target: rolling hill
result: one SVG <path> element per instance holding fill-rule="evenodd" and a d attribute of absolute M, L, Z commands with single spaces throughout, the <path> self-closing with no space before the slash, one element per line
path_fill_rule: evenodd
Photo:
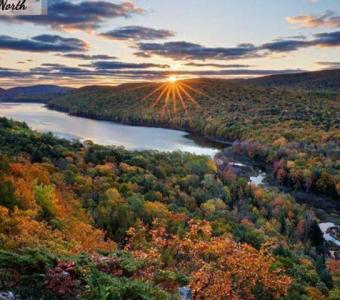
<path fill-rule="evenodd" d="M 296 89 L 310 90 L 315 91 L 331 92 L 340 93 L 340 69 L 335 69 L 333 70 L 328 70 L 312 72 L 308 72 L 292 74 L 274 75 L 251 79 L 243 80 L 243 83 L 250 84 L 255 86 L 270 87 L 280 87 Z"/>
<path fill-rule="evenodd" d="M 3 299 L 143 299 L 172 300 L 179 299 L 178 288 L 188 285 L 195 294 L 195 299 L 224 299 L 225 297 L 212 298 L 210 290 L 200 284 L 201 276 L 207 274 L 218 292 L 225 286 L 233 286 L 231 299 L 307 299 L 308 289 L 321 286 L 319 294 L 332 292 L 332 282 L 325 264 L 320 258 L 323 254 L 321 234 L 314 214 L 295 202 L 291 196 L 248 185 L 243 178 L 227 176 L 229 172 L 218 170 L 211 158 L 177 152 L 129 151 L 119 148 L 77 143 L 55 138 L 50 134 L 33 132 L 24 124 L 0 118 L 0 262 L 1 294 Z"/>
<path fill-rule="evenodd" d="M 114 87 L 89 86 L 55 98 L 49 102 L 49 107 L 80 116 L 131 124 L 183 129 L 201 135 L 234 142 L 233 150 L 240 154 L 256 160 L 270 168 L 274 178 L 281 184 L 289 186 L 297 190 L 311 191 L 336 198 L 340 193 L 340 177 L 337 158 L 340 141 L 340 94 L 320 91 L 318 92 L 292 88 L 254 86 L 254 82 L 248 84 L 218 79 L 197 79 L 170 83 L 143 83 L 125 84 Z M 319 84 L 324 82 L 324 73 L 313 73 L 310 78 L 322 74 Z"/>
<path fill-rule="evenodd" d="M 50 133 L 31 131 L 26 124 L 0 117 L 0 285 L 5 294 L 22 299 L 179 299 L 178 290 L 188 286 L 196 299 L 212 299 L 211 295 L 222 294 L 218 299 L 225 299 L 225 286 L 232 299 L 310 299 L 309 295 L 322 299 L 338 294 L 336 260 L 325 260 L 326 250 L 317 219 L 312 210 L 297 203 L 293 197 L 274 188 L 248 184 L 248 180 L 235 174 L 228 164 L 217 164 L 209 157 L 179 152 L 127 151 L 120 147 L 108 147 L 56 138 Z M 85 116 L 131 123 L 182 128 L 205 135 L 214 135 L 227 139 L 235 140 L 232 147 L 219 154 L 218 158 L 227 159 L 230 152 L 271 166 L 273 177 L 281 184 L 320 195 L 321 202 L 340 195 L 338 156 L 339 142 L 339 96 L 298 90 L 258 87 L 214 79 L 202 79 L 174 83 L 128 84 L 115 87 L 85 87 L 54 98 L 50 103 L 51 107 Z M 332 263 L 332 270 L 326 267 Z"/>
<path fill-rule="evenodd" d="M 58 95 L 65 94 L 73 89 L 68 87 L 63 87 L 55 85 L 33 85 L 35 86 L 20 87 L 16 87 L 5 90 L 6 89 L 0 89 L 0 101 L 9 101 L 26 102 L 30 101 L 39 102 L 46 102 L 52 98 Z"/>
<path fill-rule="evenodd" d="M 239 83 L 218 79 L 198 79 L 178 82 L 185 91 L 181 91 L 182 101 L 177 93 L 173 96 L 173 86 L 169 83 L 143 83 L 125 84 L 113 87 L 105 86 L 94 86 L 84 87 L 61 96 L 53 98 L 49 103 L 50 107 L 68 112 L 76 115 L 133 124 L 157 126 L 185 129 L 202 135 L 215 136 L 231 140 L 255 138 L 263 141 L 272 142 L 284 135 L 290 141 L 291 129 L 289 123 L 294 122 L 301 128 L 312 126 L 319 130 L 328 130 L 338 124 L 339 118 L 339 95 L 301 90 L 256 86 L 252 84 Z M 294 133 L 303 139 L 305 134 Z M 169 87 L 169 98 L 167 99 L 167 91 L 163 91 Z M 262 134 L 270 128 L 270 133 Z M 284 131 L 287 124 L 288 132 Z"/>

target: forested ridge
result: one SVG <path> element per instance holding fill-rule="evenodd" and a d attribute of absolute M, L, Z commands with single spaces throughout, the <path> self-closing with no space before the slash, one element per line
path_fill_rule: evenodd
<path fill-rule="evenodd" d="M 7 89 L 0 89 L 0 102 L 10 101 L 11 102 L 37 102 L 46 103 L 54 97 L 58 95 L 65 94 L 73 89 L 68 87 L 63 87 L 55 85 L 48 85 L 36 85 L 24 87 L 15 87 Z"/>
<path fill-rule="evenodd" d="M 243 80 L 242 79 L 243 83 L 248 84 L 259 86 L 270 87 L 283 87 L 291 89 L 297 89 L 313 91 L 319 92 L 338 93 L 340 92 L 340 73 L 339 69 L 331 69 L 329 70 L 325 70 L 310 72 L 303 72 L 291 74 L 286 74 L 272 75 Z"/>
<path fill-rule="evenodd" d="M 185 129 L 204 136 L 216 137 L 234 143 L 233 149 L 236 154 L 248 157 L 270 167 L 272 175 L 278 183 L 294 189 L 326 195 L 334 200 L 339 198 L 340 192 L 339 162 L 340 122 L 340 94 L 305 90 L 273 87 L 263 87 L 217 79 L 196 79 L 182 82 L 190 96 L 183 92 L 184 107 L 177 95 L 175 104 L 170 96 L 165 106 L 164 103 L 165 93 L 157 103 L 158 94 L 153 92 L 160 88 L 162 83 L 146 84 L 125 84 L 115 87 L 104 87 L 94 86 L 81 88 L 64 96 L 55 98 L 49 103 L 50 107 L 78 115 L 100 119 L 111 120 L 125 123 Z M 334 74 L 338 74 L 339 70 L 334 70 Z M 336 76 L 332 84 L 336 85 Z M 311 77 L 317 77 L 316 72 Z"/>
<path fill-rule="evenodd" d="M 42 134 L 32 131 L 24 124 L 0 117 L 0 291 L 10 291 L 24 299 L 179 299 L 178 287 L 189 286 L 195 299 L 339 299 L 339 261 L 324 258 L 324 245 L 316 218 L 312 211 L 296 203 L 292 196 L 249 184 L 246 179 L 235 175 L 227 169 L 221 169 L 208 157 L 179 152 L 163 153 L 154 151 L 130 152 L 118 147 L 103 147 L 90 142 L 80 143 L 58 139 L 49 134 Z"/>

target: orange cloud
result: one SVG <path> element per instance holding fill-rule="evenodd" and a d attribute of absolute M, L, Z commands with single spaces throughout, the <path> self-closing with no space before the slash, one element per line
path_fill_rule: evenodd
<path fill-rule="evenodd" d="M 287 21 L 290 23 L 295 25 L 294 28 L 336 28 L 340 27 L 340 16 L 336 15 L 333 11 L 325 11 L 325 12 L 319 15 L 303 15 L 299 16 L 287 17 Z"/>

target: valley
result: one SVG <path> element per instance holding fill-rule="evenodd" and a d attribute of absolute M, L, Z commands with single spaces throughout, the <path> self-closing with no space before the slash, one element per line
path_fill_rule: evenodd
<path fill-rule="evenodd" d="M 122 299 L 131 293 L 152 299 L 172 299 L 184 285 L 190 286 L 195 296 L 204 299 L 212 293 L 215 286 L 201 288 L 201 274 L 225 286 L 230 286 L 231 293 L 247 297 L 295 299 L 323 291 L 336 294 L 336 273 L 329 271 L 338 264 L 339 250 L 335 233 L 339 225 L 338 118 L 338 95 L 305 91 L 287 91 L 280 88 L 259 88 L 226 81 L 202 79 L 184 83 L 195 90 L 195 102 L 186 99 L 186 107 L 178 105 L 174 112 L 173 97 L 159 109 L 148 96 L 142 101 L 132 99 L 137 95 L 147 95 L 155 89 L 155 84 L 131 84 L 115 87 L 86 87 L 53 97 L 46 103 L 0 102 L 0 244 L 0 265 L 10 276 L 2 282 L 7 287 L 18 277 L 23 278 L 35 274 L 28 282 L 20 280 L 14 291 L 22 296 L 47 297 L 93 297 L 98 300 L 104 289 Z M 56 283 L 57 270 L 65 270 L 68 277 Z M 236 278 L 245 281 L 244 272 L 251 272 L 246 289 Z M 252 277 L 258 264 L 262 265 L 260 279 Z M 40 274 L 47 280 L 43 283 L 35 278 Z M 206 252 L 216 259 L 207 259 Z M 84 276 L 77 268 L 86 270 Z M 60 285 L 69 287 L 60 290 Z"/>

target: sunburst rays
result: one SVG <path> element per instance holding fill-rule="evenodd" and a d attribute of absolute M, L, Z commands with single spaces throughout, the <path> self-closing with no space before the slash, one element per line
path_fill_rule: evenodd
<path fill-rule="evenodd" d="M 160 116 L 162 118 L 164 118 L 165 114 L 168 113 L 168 115 L 175 115 L 180 112 L 184 112 L 188 117 L 190 108 L 199 108 L 200 106 L 198 102 L 195 98 L 195 95 L 199 95 L 205 97 L 209 97 L 207 94 L 198 89 L 191 86 L 191 82 L 187 80 L 185 82 L 179 80 L 174 76 L 169 76 L 165 82 L 159 84 L 146 95 L 141 98 L 141 101 L 150 101 L 149 107 L 154 109 L 159 108 Z M 146 85 L 141 86 L 140 88 L 154 85 L 154 82 Z"/>

